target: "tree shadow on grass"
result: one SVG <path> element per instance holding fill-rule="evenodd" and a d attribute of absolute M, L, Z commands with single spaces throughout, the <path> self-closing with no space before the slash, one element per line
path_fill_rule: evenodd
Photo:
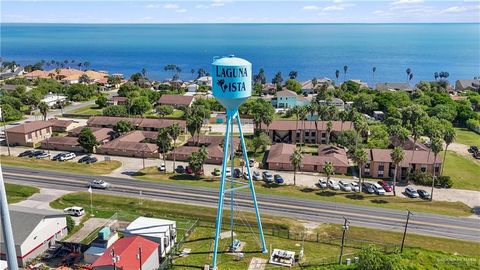
<path fill-rule="evenodd" d="M 145 174 L 145 173 L 138 171 L 126 171 L 122 172 L 122 174 L 130 176 L 144 176 Z"/>
<path fill-rule="evenodd" d="M 316 191 L 314 190 L 316 189 L 306 187 L 299 190 L 302 192 L 309 193 Z"/>
<path fill-rule="evenodd" d="M 315 193 L 320 196 L 329 197 L 335 196 L 338 193 L 331 191 L 322 191 Z"/>
<path fill-rule="evenodd" d="M 349 194 L 345 196 L 346 198 L 354 200 L 363 200 L 365 197 L 363 195 L 359 194 Z"/>
<path fill-rule="evenodd" d="M 389 203 L 388 201 L 380 199 L 375 199 L 371 200 L 372 203 L 379 204 L 385 204 Z"/>
<path fill-rule="evenodd" d="M 189 180 L 187 181 L 196 180 L 201 180 L 201 178 L 199 178 L 193 175 L 183 174 L 176 174 L 169 177 L 170 180 L 180 181 L 178 180 Z"/>
<path fill-rule="evenodd" d="M 267 188 L 278 188 L 282 186 L 282 185 L 275 183 L 262 183 L 262 187 Z"/>

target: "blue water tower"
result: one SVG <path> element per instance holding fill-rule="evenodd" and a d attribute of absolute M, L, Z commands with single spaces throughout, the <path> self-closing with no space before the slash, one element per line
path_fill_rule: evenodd
<path fill-rule="evenodd" d="M 252 90 L 252 64 L 246 60 L 231 55 L 226 57 L 215 57 L 212 64 L 212 89 L 213 95 L 227 110 L 226 127 L 223 150 L 223 155 L 220 188 L 215 233 L 214 250 L 212 268 L 217 270 L 217 253 L 222 224 L 222 216 L 225 194 L 229 194 L 230 200 L 230 218 L 231 248 L 234 248 L 234 191 L 244 188 L 249 188 L 250 190 L 257 221 L 262 251 L 267 253 L 263 230 L 251 173 L 248 156 L 242 129 L 241 120 L 238 111 L 239 106 L 251 96 Z M 234 123 L 237 123 L 244 161 L 247 173 L 248 182 L 240 186 L 235 186 L 235 184 L 242 184 L 240 180 L 234 179 L 235 150 L 234 145 Z M 227 163 L 230 163 L 230 188 L 225 190 L 226 182 Z"/>

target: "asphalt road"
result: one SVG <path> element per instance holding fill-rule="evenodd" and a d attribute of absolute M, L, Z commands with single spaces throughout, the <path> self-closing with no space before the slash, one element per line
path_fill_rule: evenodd
<path fill-rule="evenodd" d="M 257 194 L 261 213 L 298 219 L 307 222 L 324 222 L 342 224 L 344 217 L 348 218 L 353 226 L 357 226 L 384 229 L 396 231 L 403 231 L 406 218 L 406 212 L 396 210 L 339 203 L 318 201 L 261 194 Z M 138 196 L 141 190 L 143 196 L 165 201 L 186 203 L 196 205 L 216 207 L 218 200 L 218 190 L 214 189 L 143 181 L 102 176 L 100 178 L 112 184 L 112 188 L 106 191 L 94 191 L 107 193 Z M 416 213 L 410 218 L 409 232 L 419 234 L 458 239 L 480 242 L 480 218 L 464 218 L 422 213 Z M 4 180 L 12 183 L 27 184 L 39 187 L 76 191 L 87 191 L 86 185 L 94 176 L 13 167 L 3 166 Z M 253 211 L 249 193 L 237 192 L 235 196 L 238 206 L 244 211 Z M 227 199 L 224 207 L 229 207 Z"/>

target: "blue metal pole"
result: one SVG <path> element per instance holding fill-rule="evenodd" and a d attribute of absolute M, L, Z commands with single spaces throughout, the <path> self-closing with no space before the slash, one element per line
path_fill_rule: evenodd
<path fill-rule="evenodd" d="M 242 128 L 240 118 L 238 113 L 236 117 L 237 124 L 239 129 L 240 136 L 243 155 L 246 165 L 249 183 L 251 194 L 252 197 L 255 210 L 258 228 L 261 240 L 262 246 L 262 250 L 263 254 L 268 252 L 266 245 L 262 226 L 261 219 L 259 211 L 253 182 L 250 169 L 248 156 Z"/>
<path fill-rule="evenodd" d="M 224 198 L 225 179 L 228 159 L 228 153 L 229 139 L 230 127 L 232 124 L 232 115 L 227 112 L 226 133 L 224 139 L 224 149 L 222 166 L 221 179 L 219 197 L 217 213 L 216 226 L 215 233 L 214 250 L 212 266 L 212 269 L 215 270 L 217 269 L 217 253 L 220 233 L 222 222 L 222 218 Z"/>
<path fill-rule="evenodd" d="M 235 156 L 234 149 L 234 139 L 233 128 L 234 126 L 233 121 L 234 117 L 232 114 L 232 121 L 230 127 L 230 151 L 231 173 L 230 181 L 231 179 L 230 204 L 230 219 L 231 240 L 231 247 L 233 247 L 234 237 L 234 160 Z"/>

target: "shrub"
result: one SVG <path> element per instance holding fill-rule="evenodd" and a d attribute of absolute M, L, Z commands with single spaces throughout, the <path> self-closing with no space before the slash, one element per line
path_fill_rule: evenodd
<path fill-rule="evenodd" d="M 75 225 L 75 222 L 71 216 L 67 215 L 66 218 L 67 227 L 67 231 L 70 232 L 74 229 Z"/>
<path fill-rule="evenodd" d="M 453 180 L 449 177 L 451 176 L 439 176 L 437 180 L 438 185 L 445 188 L 451 188 L 453 185 Z"/>
<path fill-rule="evenodd" d="M 410 174 L 410 178 L 415 184 L 420 185 L 430 186 L 432 183 L 432 175 L 429 173 L 424 172 L 420 171 L 414 171 L 414 172 Z"/>

